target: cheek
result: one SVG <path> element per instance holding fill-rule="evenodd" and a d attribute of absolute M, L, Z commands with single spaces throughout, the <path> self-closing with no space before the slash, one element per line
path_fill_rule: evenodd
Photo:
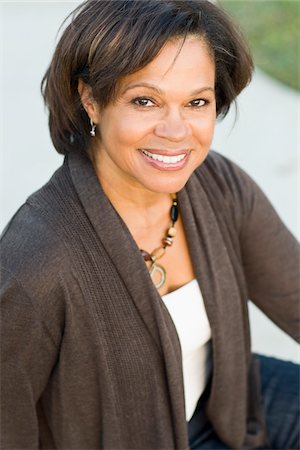
<path fill-rule="evenodd" d="M 110 133 L 109 133 L 113 140 L 118 141 L 122 145 L 131 145 L 135 146 L 144 136 L 148 134 L 151 127 L 148 121 L 143 121 L 141 117 L 137 118 L 136 116 L 131 116 L 127 117 L 122 117 L 110 124 Z"/>
<path fill-rule="evenodd" d="M 203 145 L 210 145 L 211 142 L 213 137 L 215 125 L 215 118 L 211 117 L 213 118 L 202 119 L 204 120 L 199 120 L 193 124 L 193 133 L 198 142 Z"/>

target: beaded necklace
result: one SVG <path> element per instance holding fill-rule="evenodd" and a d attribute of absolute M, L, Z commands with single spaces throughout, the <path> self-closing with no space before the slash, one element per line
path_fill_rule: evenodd
<path fill-rule="evenodd" d="M 154 250 L 150 253 L 144 250 L 140 249 L 140 251 L 143 257 L 145 262 L 152 262 L 148 270 L 152 280 L 156 272 L 160 275 L 160 280 L 156 283 L 154 282 L 155 286 L 157 289 L 161 288 L 164 284 L 166 280 L 166 271 L 164 267 L 156 262 L 158 260 L 164 255 L 167 247 L 172 246 L 174 237 L 175 237 L 177 231 L 174 226 L 178 218 L 179 211 L 178 208 L 177 193 L 171 194 L 172 200 L 172 204 L 170 212 L 171 224 L 168 230 L 166 236 L 162 240 L 162 245 Z"/>

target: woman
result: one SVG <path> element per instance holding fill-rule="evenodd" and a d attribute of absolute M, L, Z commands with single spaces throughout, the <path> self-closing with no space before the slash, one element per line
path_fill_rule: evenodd
<path fill-rule="evenodd" d="M 258 187 L 240 168 L 215 152 L 209 152 L 216 118 L 227 113 L 230 105 L 251 78 L 252 60 L 244 40 L 223 11 L 206 0 L 184 1 L 175 0 L 119 1 L 87 1 L 78 8 L 59 42 L 43 83 L 44 98 L 49 110 L 50 133 L 57 152 L 66 154 L 64 164 L 41 190 L 31 196 L 6 228 L 2 240 L 2 436 L 2 448 L 111 449 L 264 448 L 298 448 L 297 365 L 251 354 L 247 304 L 249 298 L 294 339 L 299 338 L 298 312 L 299 286 L 298 279 L 299 247 Z"/>

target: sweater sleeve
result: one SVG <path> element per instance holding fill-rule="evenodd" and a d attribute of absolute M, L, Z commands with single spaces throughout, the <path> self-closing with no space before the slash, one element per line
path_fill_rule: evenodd
<path fill-rule="evenodd" d="M 39 439 L 38 418 L 36 408 L 37 403 L 46 385 L 57 358 L 57 346 L 45 325 L 38 315 L 29 296 L 18 282 L 6 272 L 2 272 L 1 277 L 1 414 L 1 449 L 39 449 Z"/>
<path fill-rule="evenodd" d="M 238 190 L 244 194 L 238 196 L 242 201 L 242 211 L 240 223 L 240 242 L 243 265 L 250 299 L 276 324 L 284 331 L 296 340 L 300 341 L 300 316 L 299 312 L 300 288 L 300 247 L 298 242 L 281 220 L 268 199 L 254 181 L 240 169 L 236 168 L 240 186 Z"/>

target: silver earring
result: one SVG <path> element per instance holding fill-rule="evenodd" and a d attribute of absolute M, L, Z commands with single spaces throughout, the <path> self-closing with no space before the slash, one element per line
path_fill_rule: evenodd
<path fill-rule="evenodd" d="M 95 137 L 95 135 L 96 125 L 94 124 L 92 119 L 90 119 L 91 128 L 90 133 L 91 136 L 94 137 Z"/>

